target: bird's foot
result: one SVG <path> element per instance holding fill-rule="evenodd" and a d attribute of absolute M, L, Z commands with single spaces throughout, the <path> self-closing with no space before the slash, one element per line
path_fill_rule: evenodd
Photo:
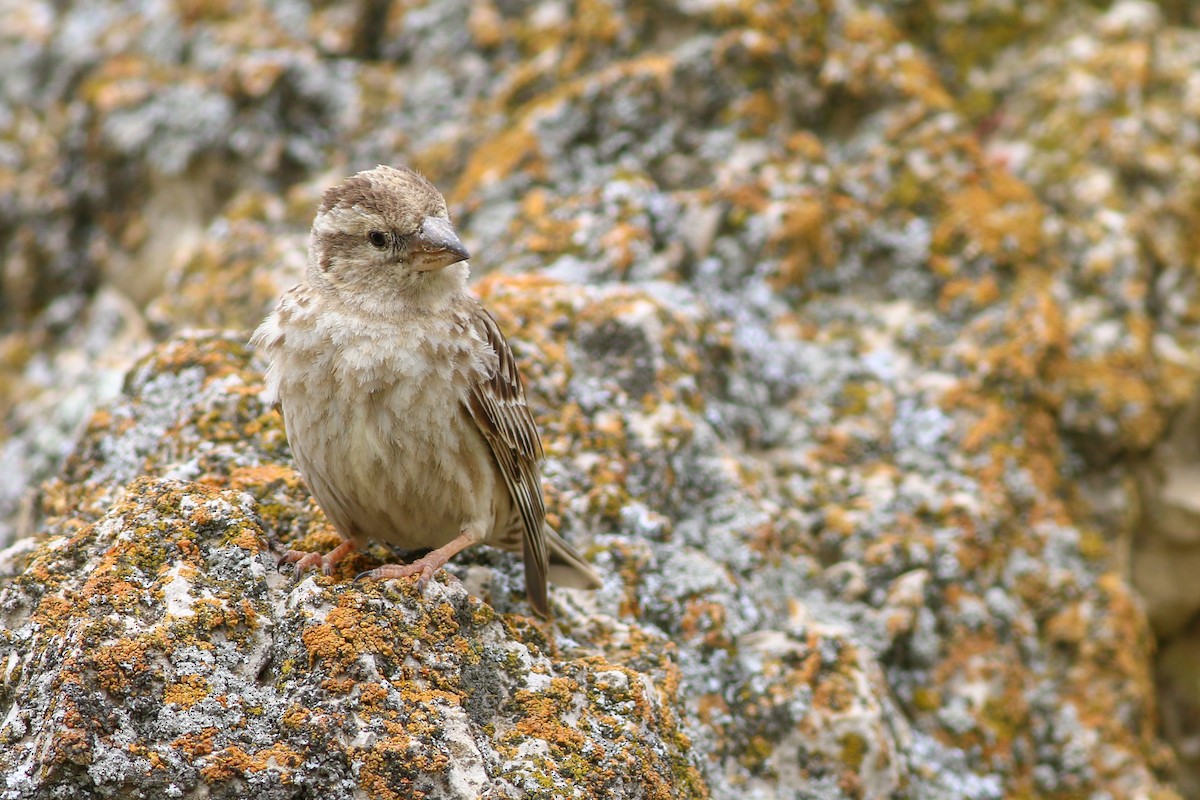
<path fill-rule="evenodd" d="M 337 564 L 355 549 L 354 541 L 346 540 L 329 552 L 323 555 L 319 553 L 294 550 L 288 550 L 279 559 L 277 566 L 281 567 L 286 564 L 294 564 L 295 573 L 298 578 L 315 567 L 320 567 L 324 575 L 330 575 Z"/>
<path fill-rule="evenodd" d="M 356 579 L 368 578 L 376 580 L 387 580 L 419 575 L 417 585 L 419 591 L 423 591 L 428 582 L 436 572 L 447 562 L 448 558 L 436 557 L 439 551 L 435 550 L 409 564 L 387 564 L 359 574 Z"/>
<path fill-rule="evenodd" d="M 388 580 L 418 575 L 417 590 L 423 592 L 427 584 L 435 573 L 448 562 L 450 558 L 477 540 L 464 531 L 453 540 L 409 564 L 387 564 L 359 574 L 356 579 L 368 578 L 378 580 Z"/>

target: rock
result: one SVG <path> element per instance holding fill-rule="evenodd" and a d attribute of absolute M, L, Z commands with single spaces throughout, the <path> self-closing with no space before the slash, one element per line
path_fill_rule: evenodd
<path fill-rule="evenodd" d="M 314 509 L 296 472 L 286 465 L 285 442 L 277 416 L 256 401 L 262 388 L 242 346 L 224 338 L 170 342 L 133 371 L 125 400 L 93 419 L 82 448 L 46 496 L 47 510 L 71 510 L 53 519 L 38 548 L 9 554 L 8 567 L 21 562 L 21 576 L 0 591 L 4 633 L 0 661 L 5 665 L 4 796 L 42 797 L 69 786 L 92 793 L 282 797 L 360 791 L 379 797 L 519 796 L 556 787 L 611 797 L 635 787 L 642 796 L 704 796 L 703 783 L 681 726 L 678 670 L 661 638 L 600 615 L 586 623 L 618 659 L 610 664 L 595 646 L 569 642 L 521 617 L 502 617 L 453 578 L 433 582 L 421 597 L 411 586 L 310 578 L 297 583 L 275 571 L 272 551 L 282 536 L 307 544 L 337 536 Z M 519 598 L 519 564 L 509 563 L 492 590 Z M 604 754 L 603 769 L 581 769 Z"/>
<path fill-rule="evenodd" d="M 605 797 L 636 786 L 646 796 L 698 796 L 703 790 L 679 725 L 676 670 L 661 649 L 657 671 L 648 650 L 639 659 L 639 672 L 594 653 L 556 654 L 536 626 L 505 619 L 468 594 L 459 581 L 434 581 L 420 599 L 411 588 L 308 580 L 295 584 L 275 573 L 255 501 L 248 492 L 162 478 L 141 478 L 97 522 L 52 535 L 28 564 L 24 577 L 3 593 L 9 705 L 2 768 L 7 798 L 49 796 L 68 786 L 86 794 L 279 798 L 364 792 L 373 797 L 443 797 L 520 796 L 550 789 Z M 264 480 L 272 470 L 247 468 L 243 480 Z M 604 753 L 603 769 L 579 769 Z"/>

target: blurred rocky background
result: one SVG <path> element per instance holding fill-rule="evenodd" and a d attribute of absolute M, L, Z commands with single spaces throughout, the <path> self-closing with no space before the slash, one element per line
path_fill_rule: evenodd
<path fill-rule="evenodd" d="M 0 546 L 0 797 L 257 797 L 1200 798 L 1200 14 L 1186 1 L 964 0 L 388 1 L 202 0 L 0 2 Z M 292 584 L 269 569 L 281 541 L 326 548 L 332 535 L 294 472 L 278 418 L 258 402 L 261 366 L 243 346 L 249 332 L 304 268 L 306 229 L 323 188 L 375 163 L 413 165 L 445 191 L 483 292 L 519 356 L 549 455 L 545 480 L 551 516 L 607 577 L 597 594 L 556 593 L 557 621 L 539 630 L 526 619 L 515 560 L 480 548 L 418 598 L 410 584 L 360 586 L 349 573 Z"/>

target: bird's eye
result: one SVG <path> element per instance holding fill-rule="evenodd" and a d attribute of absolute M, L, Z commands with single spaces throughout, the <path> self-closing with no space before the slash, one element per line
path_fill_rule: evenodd
<path fill-rule="evenodd" d="M 368 239 L 372 246 L 381 249 L 386 248 L 388 241 L 388 237 L 384 232 L 377 230 L 371 230 L 368 235 Z"/>

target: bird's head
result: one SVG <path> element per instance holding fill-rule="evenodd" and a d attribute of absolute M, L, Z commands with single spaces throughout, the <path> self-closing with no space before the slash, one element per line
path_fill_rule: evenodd
<path fill-rule="evenodd" d="M 309 248 L 309 282 L 322 291 L 384 307 L 393 302 L 432 300 L 465 286 L 468 252 L 451 226 L 444 198 L 428 180 L 409 169 L 381 166 L 357 174 L 325 192 L 313 224 Z"/>

